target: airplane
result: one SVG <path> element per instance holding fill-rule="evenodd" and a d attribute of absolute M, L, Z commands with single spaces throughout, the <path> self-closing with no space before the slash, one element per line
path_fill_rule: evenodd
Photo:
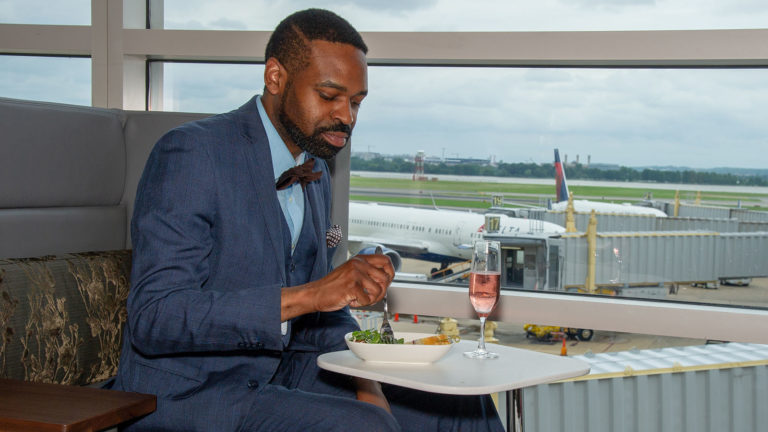
<path fill-rule="evenodd" d="M 609 203 L 585 200 L 573 200 L 574 211 L 581 213 L 590 213 L 593 209 L 598 213 L 609 213 L 639 215 L 661 217 L 667 217 L 667 214 L 660 210 L 650 207 L 639 206 L 628 203 Z M 554 164 L 555 170 L 556 202 L 551 204 L 550 210 L 559 211 L 565 211 L 568 204 L 569 193 L 563 164 L 561 163 L 558 149 L 554 149 L 554 154 L 555 160 Z"/>
<path fill-rule="evenodd" d="M 471 246 L 474 240 L 482 239 L 484 233 L 485 215 L 466 211 L 399 206 L 373 203 L 349 202 L 349 239 L 350 251 L 363 254 L 372 253 L 376 246 L 381 246 L 384 254 L 388 255 L 391 259 L 396 271 L 400 269 L 404 257 L 440 263 L 442 269 L 455 262 L 471 260 Z M 523 236 L 527 235 L 552 236 L 566 232 L 562 226 L 544 221 L 511 217 L 499 214 L 499 234 Z"/>

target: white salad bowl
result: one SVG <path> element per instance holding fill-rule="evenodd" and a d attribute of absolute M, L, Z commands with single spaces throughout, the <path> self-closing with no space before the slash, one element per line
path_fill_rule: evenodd
<path fill-rule="evenodd" d="M 394 363 L 423 364 L 433 363 L 441 358 L 449 352 L 454 343 L 439 345 L 419 345 L 407 343 L 413 340 L 434 335 L 425 333 L 395 332 L 395 339 L 404 338 L 404 344 L 375 344 L 352 341 L 352 332 L 345 334 L 345 341 L 350 350 L 357 356 L 363 360 L 371 362 Z"/>

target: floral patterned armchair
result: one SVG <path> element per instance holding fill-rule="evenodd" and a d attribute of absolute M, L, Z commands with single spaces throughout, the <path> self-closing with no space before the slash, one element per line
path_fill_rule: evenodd
<path fill-rule="evenodd" d="M 126 301 L 128 296 L 131 255 L 129 250 L 70 254 L 20 259 L 0 259 L 0 377 L 42 382 L 79 385 L 95 384 L 116 374 L 121 346 L 122 329 L 126 319 Z"/>

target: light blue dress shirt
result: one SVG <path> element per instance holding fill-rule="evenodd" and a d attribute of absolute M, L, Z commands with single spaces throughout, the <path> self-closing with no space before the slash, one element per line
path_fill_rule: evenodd
<path fill-rule="evenodd" d="M 271 152 L 275 182 L 284 171 L 304 162 L 306 156 L 303 151 L 295 160 L 269 118 L 263 106 L 260 95 L 257 106 L 260 117 L 265 129 Z M 290 230 L 292 243 L 291 250 L 295 249 L 303 225 L 304 209 L 304 193 L 298 182 L 285 189 L 277 191 L 278 200 Z"/>
<path fill-rule="evenodd" d="M 275 183 L 284 171 L 304 162 L 306 153 L 302 152 L 295 160 L 269 118 L 263 106 L 260 95 L 257 105 L 259 114 L 267 136 L 271 154 Z M 281 208 L 291 233 L 291 253 L 295 248 L 303 225 L 304 209 L 304 194 L 300 184 L 298 182 L 285 189 L 276 191 Z M 281 322 L 281 332 L 284 336 L 288 333 L 287 322 Z"/>

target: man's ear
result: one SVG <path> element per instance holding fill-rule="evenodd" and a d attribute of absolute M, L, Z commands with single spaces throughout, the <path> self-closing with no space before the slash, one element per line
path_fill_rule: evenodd
<path fill-rule="evenodd" d="M 271 56 L 265 63 L 264 77 L 265 89 L 272 95 L 281 94 L 285 87 L 287 82 L 287 71 L 277 59 Z"/>

